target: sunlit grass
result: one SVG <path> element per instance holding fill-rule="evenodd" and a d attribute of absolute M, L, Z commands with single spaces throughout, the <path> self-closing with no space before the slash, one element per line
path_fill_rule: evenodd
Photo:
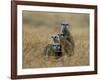
<path fill-rule="evenodd" d="M 89 65 L 89 44 L 88 40 L 89 42 L 88 36 L 89 38 L 88 29 L 86 28 L 72 28 L 72 30 L 71 31 L 74 38 L 75 44 L 75 52 L 73 56 L 71 57 L 66 56 L 68 55 L 63 56 L 58 60 L 57 60 L 53 57 L 52 57 L 48 59 L 47 60 L 43 54 L 45 53 L 43 51 L 46 45 L 51 43 L 52 42 L 50 38 L 52 34 L 54 34 L 57 29 L 56 27 L 52 28 L 44 27 L 42 26 L 38 28 L 35 27 L 31 28 L 27 26 L 29 25 L 25 26 L 24 25 L 23 32 L 23 68 L 34 68 L 49 67 L 54 67 L 69 66 L 78 66 Z"/>

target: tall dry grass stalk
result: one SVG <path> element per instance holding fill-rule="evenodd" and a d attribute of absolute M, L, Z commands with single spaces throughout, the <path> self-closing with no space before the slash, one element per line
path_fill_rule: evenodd
<path fill-rule="evenodd" d="M 42 27 L 42 26 L 38 28 L 34 27 L 34 28 L 27 27 L 29 26 L 27 24 L 25 27 L 24 25 L 23 32 L 23 68 L 35 68 L 50 67 L 55 67 L 70 66 L 82 66 L 89 65 L 89 40 L 88 36 L 89 38 L 88 32 L 89 32 L 87 28 L 81 29 L 83 28 L 73 28 L 72 30 L 72 34 L 74 38 L 75 42 L 75 52 L 73 56 L 71 57 L 66 56 L 68 55 L 64 55 L 59 59 L 57 60 L 53 57 L 48 58 L 50 59 L 45 58 L 43 51 L 46 45 L 51 43 L 51 38 L 50 40 L 51 35 L 55 33 L 57 29 L 58 28 L 53 27 L 55 28 Z"/>

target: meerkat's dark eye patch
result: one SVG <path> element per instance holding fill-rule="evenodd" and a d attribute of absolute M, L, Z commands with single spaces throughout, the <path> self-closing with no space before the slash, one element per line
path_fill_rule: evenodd
<path fill-rule="evenodd" d="M 55 45 L 51 45 L 53 46 L 54 49 L 55 47 Z"/>
<path fill-rule="evenodd" d="M 62 24 L 60 25 L 66 26 L 70 25 L 68 24 Z"/>

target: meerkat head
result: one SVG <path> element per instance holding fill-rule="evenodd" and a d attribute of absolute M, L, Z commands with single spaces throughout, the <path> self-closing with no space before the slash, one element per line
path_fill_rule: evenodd
<path fill-rule="evenodd" d="M 69 30 L 70 32 L 70 27 L 69 23 L 65 22 L 62 22 L 61 25 L 61 30 L 60 33 L 62 34 L 66 34 Z"/>
<path fill-rule="evenodd" d="M 64 38 L 64 34 L 57 33 L 59 34 L 56 35 L 58 35 L 60 40 L 62 40 Z"/>
<path fill-rule="evenodd" d="M 51 36 L 51 37 L 53 41 L 53 43 L 60 43 L 60 39 L 58 34 L 55 34 Z"/>
<path fill-rule="evenodd" d="M 55 51 L 61 51 L 61 45 L 59 44 L 54 44 L 52 45 Z"/>
<path fill-rule="evenodd" d="M 63 41 L 64 35 L 65 34 L 56 33 L 58 34 L 55 34 L 51 36 L 53 43 L 53 44 L 58 43 L 59 45 L 62 39 Z"/>

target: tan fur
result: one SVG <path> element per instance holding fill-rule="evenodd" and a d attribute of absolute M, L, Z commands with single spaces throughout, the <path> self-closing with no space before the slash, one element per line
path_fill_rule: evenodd
<path fill-rule="evenodd" d="M 67 54 L 68 56 L 72 56 L 74 53 L 74 48 L 75 46 L 74 41 L 72 36 L 71 35 L 69 36 L 64 37 L 61 41 L 62 50 L 64 55 Z"/>

